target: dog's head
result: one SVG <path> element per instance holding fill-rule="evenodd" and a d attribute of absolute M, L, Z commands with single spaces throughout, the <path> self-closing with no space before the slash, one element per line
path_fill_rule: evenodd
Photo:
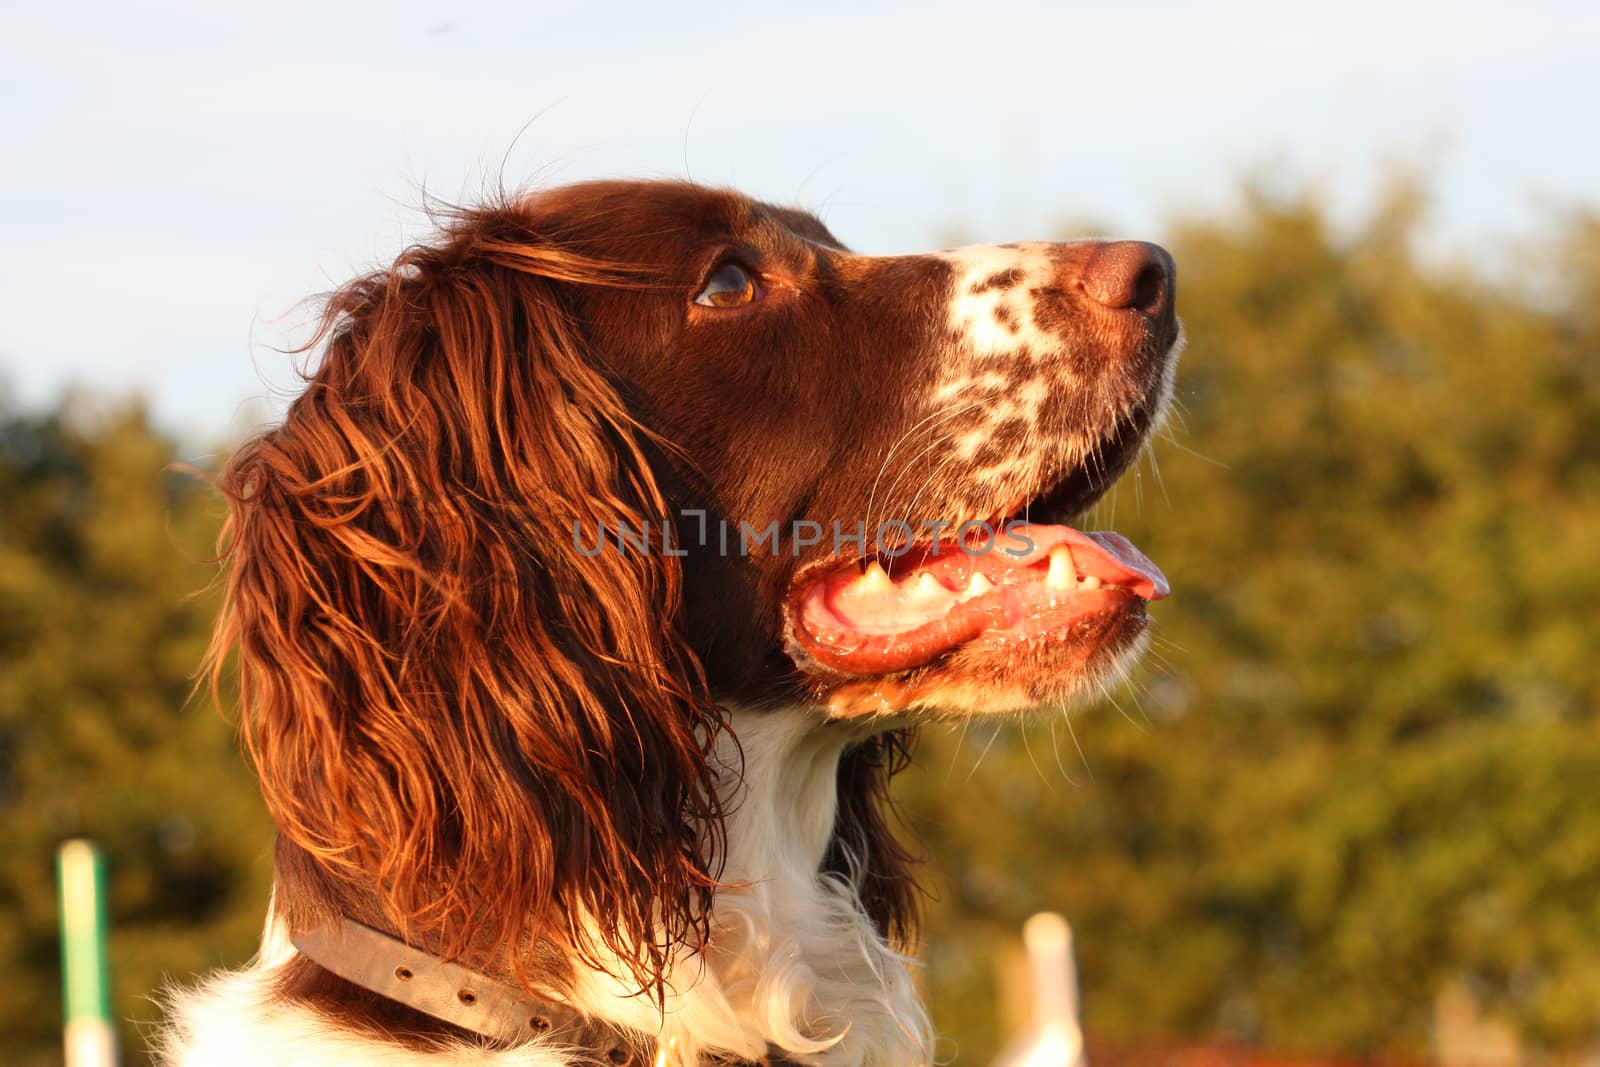
<path fill-rule="evenodd" d="M 922 709 L 1007 711 L 1075 694 L 1130 653 L 1145 630 L 1145 604 L 1168 591 L 1159 570 L 1116 534 L 1083 534 L 1063 524 L 1088 507 L 1132 460 L 1169 397 L 1178 339 L 1172 262 L 1162 249 L 1142 243 L 1019 244 L 897 257 L 854 256 L 811 216 L 689 186 L 616 184 L 573 187 L 538 202 L 580 228 L 579 247 L 599 261 L 647 262 L 656 285 L 648 292 L 589 286 L 575 293 L 595 356 L 623 390 L 632 411 L 667 443 L 673 547 L 686 554 L 687 637 L 719 692 L 754 700 L 800 692 L 841 717 Z M 609 551 L 637 550 L 638 542 L 612 536 Z"/>
<path fill-rule="evenodd" d="M 619 959 L 645 980 L 659 979 L 675 946 L 703 930 L 723 812 L 707 756 L 723 724 L 715 700 L 807 700 L 824 716 L 904 722 L 927 709 L 1003 711 L 1074 694 L 1133 653 L 1146 627 L 1145 603 L 1167 592 L 1161 573 L 1124 539 L 1063 525 L 1095 500 L 1135 455 L 1168 399 L 1178 339 L 1171 260 L 1155 246 L 1132 243 L 1024 244 L 891 258 L 852 255 L 812 216 L 683 183 L 609 182 L 573 186 L 447 217 L 442 235 L 329 298 L 320 360 L 282 426 L 245 445 L 230 464 L 229 597 L 213 655 L 239 648 L 246 734 L 289 857 L 327 906 L 521 974 L 535 940 L 562 958 Z M 870 792 L 880 752 L 844 775 Z M 893 890 L 877 910 L 887 923 L 904 905 Z M 846 822 L 872 815 L 845 795 Z"/>

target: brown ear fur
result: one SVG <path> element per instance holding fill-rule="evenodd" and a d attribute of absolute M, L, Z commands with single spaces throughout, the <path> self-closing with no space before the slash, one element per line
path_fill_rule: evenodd
<path fill-rule="evenodd" d="M 910 764 L 914 733 L 905 729 L 882 733 L 846 751 L 840 767 L 835 831 L 824 860 L 823 870 L 840 875 L 855 886 L 867 915 L 885 938 L 902 951 L 914 951 L 917 937 L 922 893 L 914 874 L 920 858 L 896 834 L 897 812 L 890 794 L 890 779 Z"/>
<path fill-rule="evenodd" d="M 657 989 L 673 946 L 704 937 L 722 820 L 706 758 L 721 723 L 675 622 L 680 576 L 674 560 L 659 552 L 583 554 L 575 547 L 574 522 L 587 531 L 669 514 L 640 446 L 645 437 L 590 359 L 563 306 L 567 286 L 632 284 L 619 269 L 566 250 L 514 207 L 454 215 L 443 243 L 409 249 L 394 265 L 331 294 L 318 337 L 326 352 L 281 426 L 244 445 L 220 479 L 233 509 L 223 537 L 229 592 L 210 655 L 214 678 L 237 647 L 244 736 L 281 835 L 307 854 L 339 898 L 324 906 L 374 912 L 399 931 L 443 953 L 528 980 L 536 946 L 600 965 L 611 954 L 641 987 Z"/>

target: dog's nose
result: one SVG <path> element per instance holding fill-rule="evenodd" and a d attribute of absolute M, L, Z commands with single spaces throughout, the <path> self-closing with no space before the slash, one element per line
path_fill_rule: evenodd
<path fill-rule="evenodd" d="M 1078 285 L 1090 299 L 1108 308 L 1139 311 L 1158 323 L 1172 316 L 1175 269 L 1171 255 L 1158 245 L 1144 242 L 1121 241 L 1102 244 L 1094 250 L 1081 269 Z"/>

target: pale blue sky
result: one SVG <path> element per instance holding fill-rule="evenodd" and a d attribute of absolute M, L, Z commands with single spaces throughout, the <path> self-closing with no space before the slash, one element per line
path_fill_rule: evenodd
<path fill-rule="evenodd" d="M 1341 210 L 1358 213 L 1389 160 L 1437 163 L 1435 218 L 1446 246 L 1489 256 L 1506 237 L 1536 233 L 1549 204 L 1600 203 L 1600 9 L 1593 5 L 1336 3 L 1315 10 L 1282 3 L 856 5 L 489 3 L 395 3 L 364 8 L 290 0 L 233 12 L 221 4 L 127 3 L 51 7 L 10 2 L 0 14 L 0 371 L 27 403 L 50 399 L 69 383 L 146 393 L 162 421 L 193 439 L 263 415 L 240 402 L 293 386 L 287 359 L 271 349 L 294 337 L 294 302 L 386 257 L 423 231 L 413 210 L 423 186 L 451 199 L 472 193 L 509 153 L 507 179 L 559 181 L 611 174 L 687 176 L 818 209 L 839 236 L 867 253 L 931 248 L 953 234 L 984 241 L 1056 235 L 1063 219 L 1100 219 L 1125 236 L 1156 236 L 1172 215 L 1225 209 L 1239 173 L 1263 168 L 1322 183 Z"/>

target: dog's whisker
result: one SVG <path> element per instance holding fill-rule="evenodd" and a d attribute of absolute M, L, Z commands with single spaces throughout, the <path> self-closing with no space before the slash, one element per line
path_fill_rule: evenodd
<path fill-rule="evenodd" d="M 1174 435 L 1167 431 L 1163 431 L 1160 437 L 1174 447 L 1194 458 L 1223 470 L 1232 470 L 1231 466 L 1227 463 L 1187 446 Z"/>
<path fill-rule="evenodd" d="M 975 399 L 963 405 L 955 403 L 960 398 L 954 398 L 950 403 L 925 416 L 899 436 L 889 449 L 881 463 L 869 491 L 864 512 L 870 525 L 874 517 L 874 508 L 880 483 L 899 448 L 919 431 L 930 424 L 934 426 L 960 416 L 980 405 L 984 401 Z M 936 447 L 938 440 L 936 435 L 932 442 L 909 463 L 903 465 L 902 470 L 910 469 L 929 448 Z M 893 482 L 888 490 L 891 496 L 894 488 Z"/>
<path fill-rule="evenodd" d="M 953 779 L 956 766 L 960 755 L 966 745 L 968 727 L 974 720 L 969 717 L 963 717 L 960 721 L 960 729 L 955 743 L 952 747 L 950 762 L 946 770 L 946 778 L 945 785 L 949 785 Z"/>
<path fill-rule="evenodd" d="M 1166 487 L 1155 451 L 1152 445 L 1147 441 L 1141 451 L 1141 455 L 1148 458 L 1153 478 L 1156 483 L 1168 510 L 1172 510 L 1172 502 Z"/>
<path fill-rule="evenodd" d="M 1054 785 L 1047 778 L 1038 763 L 1032 751 L 1027 727 L 1023 726 L 1018 728 L 1021 734 L 1026 755 L 1040 780 L 1046 787 L 1054 791 Z"/>
<path fill-rule="evenodd" d="M 979 754 L 968 774 L 965 781 L 970 782 L 972 778 L 976 774 L 984 759 L 992 748 L 1004 726 L 997 722 L 992 728 L 989 739 Z"/>
<path fill-rule="evenodd" d="M 1072 721 L 1072 715 L 1067 703 L 1063 701 L 1061 705 L 1061 720 L 1066 726 L 1069 734 L 1069 738 L 1072 742 L 1091 784 L 1096 781 L 1093 768 L 1077 736 Z"/>
<path fill-rule="evenodd" d="M 1108 688 L 1105 696 L 1127 720 L 1144 732 L 1154 728 L 1154 723 L 1143 707 L 1138 686 L 1132 677 L 1127 664 L 1119 660 L 1113 660 L 1110 665 L 1111 671 L 1115 673 L 1125 689 L 1129 698 L 1143 721 L 1143 725 L 1132 719 L 1116 700 Z"/>
<path fill-rule="evenodd" d="M 1053 756 L 1061 777 L 1071 785 L 1077 787 L 1078 783 L 1066 769 L 1062 760 L 1056 721 L 1050 720 L 1049 725 Z"/>
<path fill-rule="evenodd" d="M 1162 648 L 1167 648 L 1187 657 L 1190 650 L 1172 639 L 1168 635 L 1152 630 L 1151 635 L 1151 640 L 1153 644 Z"/>
<path fill-rule="evenodd" d="M 1117 700 L 1115 694 L 1103 677 L 1100 681 L 1101 695 L 1119 714 L 1122 718 L 1141 732 L 1148 732 L 1147 727 L 1133 719 Z M 1116 670 L 1114 664 L 1111 669 Z"/>

